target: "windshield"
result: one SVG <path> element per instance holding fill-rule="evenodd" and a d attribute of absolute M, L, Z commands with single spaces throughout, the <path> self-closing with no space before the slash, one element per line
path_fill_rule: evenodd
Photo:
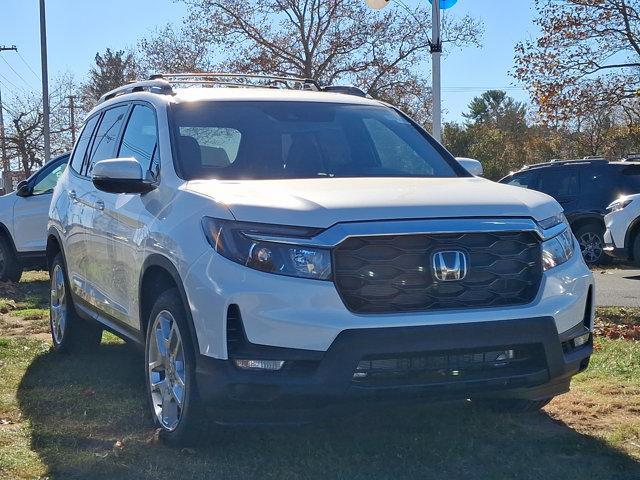
<path fill-rule="evenodd" d="M 266 179 L 340 177 L 454 177 L 459 175 L 455 169 L 417 127 L 397 112 L 389 107 L 331 103 L 287 102 L 216 102 L 205 101 L 179 104 L 171 107 L 180 172 L 185 179 Z"/>

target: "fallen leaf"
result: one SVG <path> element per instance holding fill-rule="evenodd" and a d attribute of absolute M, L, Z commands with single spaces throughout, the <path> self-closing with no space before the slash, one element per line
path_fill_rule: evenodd
<path fill-rule="evenodd" d="M 159 428 L 158 427 L 146 441 L 146 443 L 154 445 L 159 443 L 160 439 L 160 435 L 161 429 Z"/>

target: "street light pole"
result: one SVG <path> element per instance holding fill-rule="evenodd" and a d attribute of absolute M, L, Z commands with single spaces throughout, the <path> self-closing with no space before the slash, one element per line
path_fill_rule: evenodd
<path fill-rule="evenodd" d="M 40 8 L 40 26 L 41 54 L 42 84 L 43 106 L 43 125 L 44 147 L 44 163 L 48 162 L 50 158 L 50 116 L 49 99 L 48 76 L 47 53 L 46 25 L 45 4 L 45 0 L 40 0 L 39 4 Z"/>
<path fill-rule="evenodd" d="M 432 30 L 431 47 L 430 47 L 432 59 L 432 95 L 433 99 L 432 114 L 432 135 L 436 141 L 441 142 L 442 138 L 441 101 L 441 62 L 442 44 L 440 31 L 441 29 L 440 0 L 432 2 Z"/>

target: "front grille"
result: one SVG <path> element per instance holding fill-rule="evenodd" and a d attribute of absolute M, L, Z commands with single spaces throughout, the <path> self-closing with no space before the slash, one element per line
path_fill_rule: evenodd
<path fill-rule="evenodd" d="M 504 306 L 530 303 L 537 294 L 542 275 L 541 249 L 538 237 L 532 232 L 515 232 L 511 233 L 478 233 L 350 237 L 340 244 L 334 251 L 334 269 L 336 286 L 347 308 L 356 313 L 385 313 Z M 432 270 L 432 254 L 443 251 L 456 250 L 465 252 L 468 257 L 468 274 L 463 280 L 446 282 L 437 281 Z"/>
<path fill-rule="evenodd" d="M 546 365 L 544 353 L 540 345 L 521 345 L 514 346 L 435 352 L 407 355 L 369 356 L 361 359 L 354 373 L 352 381 L 358 385 L 381 386 L 385 385 L 432 384 L 464 382 L 524 376 L 546 369 Z"/>

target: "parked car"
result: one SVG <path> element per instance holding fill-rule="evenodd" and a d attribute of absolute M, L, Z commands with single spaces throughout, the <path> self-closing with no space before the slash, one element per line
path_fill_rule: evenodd
<path fill-rule="evenodd" d="M 632 262 L 640 267 L 640 194 L 635 194 L 621 197 L 609 205 L 607 209 L 608 213 L 605 217 L 605 221 L 606 229 L 604 237 L 605 245 L 605 252 L 612 257 Z"/>
<path fill-rule="evenodd" d="M 585 261 L 589 264 L 597 264 L 609 258 L 603 255 L 605 226 L 604 217 L 608 205 L 620 196 L 636 193 L 640 193 L 640 162 L 612 162 L 596 158 L 570 161 L 555 161 L 529 166 L 500 180 L 501 183 L 537 190 L 553 196 L 562 206 L 565 214 L 578 241 Z"/>
<path fill-rule="evenodd" d="M 18 282 L 25 268 L 46 268 L 46 246 L 48 213 L 53 190 L 69 159 L 69 154 L 65 153 L 50 161 L 26 180 L 20 183 L 17 190 L 6 195 L 0 197 L 0 281 L 11 281 Z"/>
<path fill-rule="evenodd" d="M 592 351 L 593 277 L 583 260 L 559 204 L 549 196 L 473 177 L 416 123 L 396 109 L 360 94 L 337 93 L 308 80 L 242 77 L 242 82 L 252 81 L 282 88 L 224 88 L 226 82 L 237 87 L 238 78 L 216 74 L 181 75 L 130 84 L 108 93 L 90 113 L 51 203 L 47 252 L 51 273 L 51 326 L 54 348 L 60 352 L 97 346 L 105 328 L 145 348 L 147 398 L 162 437 L 176 443 L 200 420 L 198 406 L 205 405 L 220 415 L 229 409 L 275 410 L 297 405 L 309 408 L 352 399 L 363 406 L 376 399 L 470 398 L 493 408 L 514 411 L 536 410 L 568 389 L 571 377 L 586 368 Z M 178 88 L 186 79 L 190 88 Z"/>

